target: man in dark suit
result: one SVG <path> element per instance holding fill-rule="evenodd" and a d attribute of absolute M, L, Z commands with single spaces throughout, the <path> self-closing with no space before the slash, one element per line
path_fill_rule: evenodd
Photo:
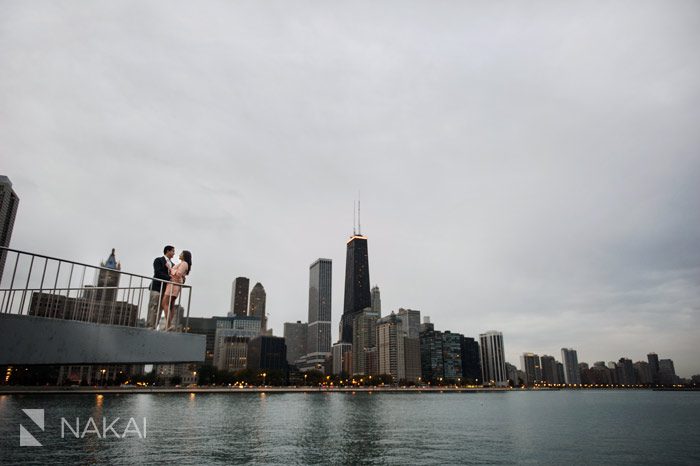
<path fill-rule="evenodd" d="M 157 323 L 160 312 L 161 292 L 165 290 L 165 285 L 160 280 L 153 280 L 150 287 L 150 296 L 147 320 L 147 327 L 155 328 Z M 172 259 L 175 253 L 175 248 L 170 245 L 164 246 L 163 255 L 154 259 L 153 264 L 154 273 L 153 278 L 163 280 L 170 281 L 170 276 L 169 269 L 173 266 Z"/>

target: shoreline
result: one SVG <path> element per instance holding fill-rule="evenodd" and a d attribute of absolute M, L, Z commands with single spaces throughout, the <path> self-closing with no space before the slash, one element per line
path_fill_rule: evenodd
<path fill-rule="evenodd" d="M 58 395 L 73 394 L 77 395 L 122 394 L 183 394 L 202 393 L 225 394 L 264 393 L 404 393 L 488 393 L 552 391 L 571 390 L 571 391 L 604 390 L 626 391 L 630 390 L 663 391 L 700 391 L 698 388 L 588 388 L 581 389 L 553 388 L 498 388 L 438 387 L 422 387 L 418 388 L 400 387 L 367 387 L 343 388 L 293 387 L 275 387 L 270 386 L 266 387 L 140 387 L 136 388 L 118 387 L 82 387 L 78 388 L 34 387 L 0 388 L 0 395 Z"/>

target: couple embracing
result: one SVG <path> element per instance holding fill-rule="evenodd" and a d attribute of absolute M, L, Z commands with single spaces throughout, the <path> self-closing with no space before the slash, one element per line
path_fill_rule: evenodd
<path fill-rule="evenodd" d="M 165 331 L 175 330 L 174 315 L 174 304 L 181 291 L 179 284 L 183 284 L 192 267 L 192 256 L 189 251 L 183 250 L 180 255 L 178 264 L 174 264 L 172 260 L 175 254 L 175 248 L 168 244 L 163 251 L 163 255 L 158 257 L 153 261 L 154 277 L 151 286 L 147 326 L 151 328 L 157 329 L 159 324 L 161 311 L 165 314 Z"/>

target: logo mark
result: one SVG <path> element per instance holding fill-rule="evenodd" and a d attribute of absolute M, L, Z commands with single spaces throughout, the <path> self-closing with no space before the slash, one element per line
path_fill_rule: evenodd
<path fill-rule="evenodd" d="M 45 430 L 44 417 L 44 409 L 21 409 L 34 423 L 37 426 L 43 431 Z M 42 444 L 20 423 L 20 446 L 42 446 Z"/>

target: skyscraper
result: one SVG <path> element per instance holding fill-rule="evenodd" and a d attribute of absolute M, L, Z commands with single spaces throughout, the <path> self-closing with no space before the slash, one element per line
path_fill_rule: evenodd
<path fill-rule="evenodd" d="M 634 363 L 634 367 L 637 383 L 647 385 L 652 383 L 652 379 L 650 374 L 648 362 L 644 361 L 639 361 Z"/>
<path fill-rule="evenodd" d="M 367 308 L 356 314 L 353 320 L 352 365 L 352 373 L 349 375 L 378 375 L 377 346 L 377 336 L 376 325 L 380 315 L 369 308 Z"/>
<path fill-rule="evenodd" d="M 308 314 L 307 354 L 314 359 L 324 359 L 331 354 L 331 303 L 332 281 L 332 260 L 319 258 L 310 267 L 309 301 Z"/>
<path fill-rule="evenodd" d="M 479 344 L 473 338 L 467 337 L 462 337 L 461 342 L 462 376 L 464 381 L 470 383 L 477 383 L 481 378 L 481 369 Z M 517 378 L 513 382 L 518 383 Z"/>
<path fill-rule="evenodd" d="M 104 302 L 112 302 L 116 301 L 118 288 L 119 288 L 121 264 L 116 260 L 115 249 L 113 248 L 107 260 L 100 263 L 101 268 L 99 271 L 97 276 L 96 285 L 97 290 L 94 291 L 95 295 L 95 301 Z"/>
<path fill-rule="evenodd" d="M 659 358 L 657 354 L 652 352 L 647 355 L 649 367 L 649 371 L 652 379 L 652 383 L 659 384 Z"/>
<path fill-rule="evenodd" d="M 659 362 L 659 373 L 658 375 L 659 383 L 666 385 L 677 384 L 678 378 L 675 372 L 674 362 L 670 359 L 660 359 Z"/>
<path fill-rule="evenodd" d="M 381 302 L 380 291 L 379 287 L 375 285 L 371 290 L 371 305 L 372 311 L 376 313 L 381 317 Z"/>
<path fill-rule="evenodd" d="M 444 331 L 442 334 L 443 360 L 444 380 L 452 382 L 462 378 L 461 341 L 464 336 L 458 333 L 453 333 L 449 331 Z"/>
<path fill-rule="evenodd" d="M 558 381 L 556 361 L 553 356 L 545 355 L 540 356 L 540 361 L 542 376 L 542 380 L 549 384 L 555 384 L 559 383 Z"/>
<path fill-rule="evenodd" d="M 261 319 L 261 327 L 263 331 L 267 331 L 267 319 L 265 311 L 266 309 L 266 293 L 262 284 L 258 282 L 254 286 L 250 293 L 248 313 L 249 316 L 258 317 Z"/>
<path fill-rule="evenodd" d="M 0 246 L 9 247 L 19 202 L 19 198 L 12 188 L 12 184 L 8 177 L 0 175 Z M 2 251 L 0 254 L 0 280 L 2 279 L 6 258 L 6 252 Z"/>
<path fill-rule="evenodd" d="M 352 322 L 355 314 L 366 308 L 372 308 L 372 303 L 368 259 L 368 249 L 367 238 L 359 234 L 353 234 L 347 244 L 344 302 L 343 314 L 341 318 L 340 333 L 340 341 L 352 343 Z"/>
<path fill-rule="evenodd" d="M 420 311 L 416 310 L 406 309 L 400 308 L 397 313 L 401 320 L 402 325 L 402 329 L 405 335 L 409 338 L 419 338 L 420 328 Z"/>
<path fill-rule="evenodd" d="M 564 384 L 565 382 L 565 378 L 564 367 L 562 363 L 558 361 L 555 361 L 555 371 L 557 379 L 556 383 L 560 384 Z"/>
<path fill-rule="evenodd" d="M 259 335 L 248 340 L 247 357 L 247 368 L 255 372 L 264 371 L 279 371 L 285 374 L 285 380 L 288 367 L 287 365 L 286 346 L 284 338 L 264 335 Z"/>
<path fill-rule="evenodd" d="M 237 277 L 234 281 L 232 285 L 231 307 L 229 316 L 246 316 L 247 314 L 249 290 L 249 279 L 245 277 Z"/>
<path fill-rule="evenodd" d="M 485 385 L 494 385 L 498 387 L 505 387 L 508 385 L 505 367 L 505 361 L 503 339 L 502 333 L 497 331 L 489 331 L 480 335 L 481 362 L 482 370 L 482 378 Z"/>
<path fill-rule="evenodd" d="M 542 381 L 542 374 L 540 358 L 537 354 L 531 353 L 523 353 L 521 356 L 521 369 L 525 374 L 524 383 L 531 386 Z"/>
<path fill-rule="evenodd" d="M 338 342 L 332 346 L 332 373 L 335 375 L 343 374 L 345 376 L 350 376 L 352 372 L 353 351 L 352 350 L 353 345 L 348 343 Z"/>
<path fill-rule="evenodd" d="M 404 340 L 402 336 L 401 325 L 401 319 L 393 312 L 388 316 L 377 321 L 377 344 L 379 373 L 391 375 L 395 383 L 405 379 L 404 350 Z"/>
<path fill-rule="evenodd" d="M 216 367 L 221 370 L 239 370 L 247 366 L 247 342 L 254 337 L 260 335 L 261 324 L 259 318 L 242 315 L 244 316 L 215 317 L 216 323 L 216 328 L 214 338 L 213 362 Z"/>
<path fill-rule="evenodd" d="M 634 369 L 633 360 L 626 358 L 620 358 L 618 362 L 618 383 L 626 385 L 632 385 L 636 383 L 636 375 Z"/>
<path fill-rule="evenodd" d="M 519 384 L 519 380 L 517 367 L 507 362 L 505 364 L 506 367 L 506 371 L 508 380 L 512 382 L 513 386 L 518 386 Z"/>
<path fill-rule="evenodd" d="M 307 341 L 308 327 L 307 323 L 302 323 L 300 320 L 295 323 L 284 323 L 284 334 L 287 350 L 287 360 L 289 364 L 293 364 L 301 357 L 307 354 Z"/>
<path fill-rule="evenodd" d="M 401 320 L 401 331 L 404 342 L 404 354 L 405 378 L 407 381 L 416 382 L 421 378 L 421 370 L 420 333 L 420 311 L 400 308 L 397 314 Z"/>
<path fill-rule="evenodd" d="M 570 385 L 573 384 L 581 385 L 580 372 L 578 364 L 577 351 L 570 348 L 562 348 L 561 351 L 562 359 L 564 366 L 565 383 Z"/>
<path fill-rule="evenodd" d="M 439 381 L 440 378 L 444 377 L 443 358 L 443 346 L 442 333 L 434 329 L 434 324 L 429 322 L 429 317 L 425 317 L 420 329 L 421 372 L 424 383 Z"/>

